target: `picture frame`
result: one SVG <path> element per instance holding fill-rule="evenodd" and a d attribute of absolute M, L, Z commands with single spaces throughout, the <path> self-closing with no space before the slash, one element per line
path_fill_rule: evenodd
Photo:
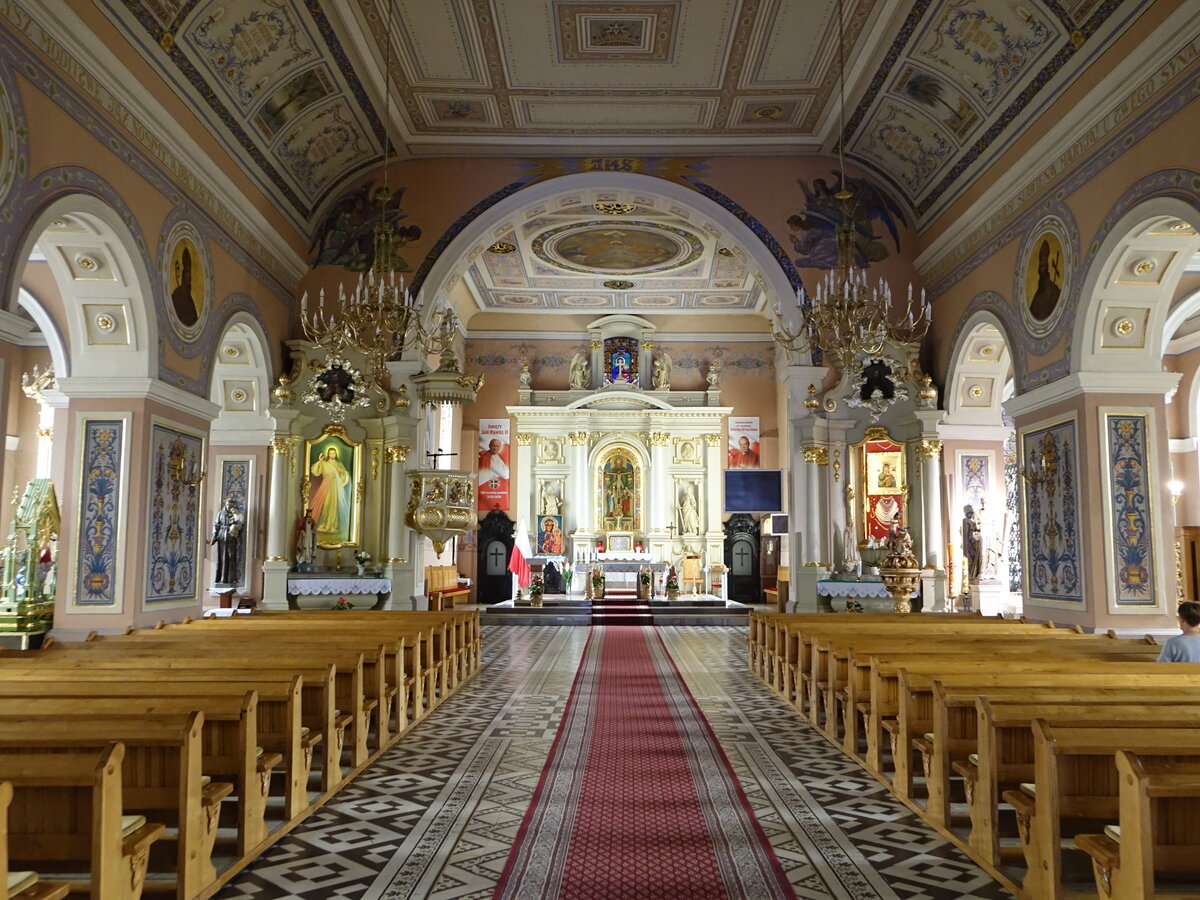
<path fill-rule="evenodd" d="M 326 427 L 318 438 L 306 441 L 305 474 L 302 483 L 303 507 L 310 511 L 316 526 L 316 543 L 319 548 L 330 549 L 359 546 L 365 485 L 362 457 L 362 444 L 349 439 L 344 426 L 333 424 Z"/>
<path fill-rule="evenodd" d="M 631 552 L 633 549 L 632 538 L 632 534 L 615 534 L 609 533 L 607 541 L 607 552 L 611 553 L 616 552 Z"/>

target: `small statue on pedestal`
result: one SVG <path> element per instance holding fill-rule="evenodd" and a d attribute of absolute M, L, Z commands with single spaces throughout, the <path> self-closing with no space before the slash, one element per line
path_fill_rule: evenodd
<path fill-rule="evenodd" d="M 312 508 L 305 510 L 304 514 L 297 522 L 295 547 L 297 567 L 297 572 L 313 572 L 316 550 L 316 524 L 312 517 Z"/>
<path fill-rule="evenodd" d="M 586 390 L 588 387 L 588 373 L 589 365 L 586 355 L 582 352 L 577 352 L 572 359 L 570 366 L 569 377 L 569 388 L 572 390 Z"/>
<path fill-rule="evenodd" d="M 229 497 L 218 512 L 214 524 L 210 544 L 217 546 L 217 562 L 215 583 L 217 587 L 236 587 L 241 581 L 241 561 L 245 518 L 233 497 Z"/>

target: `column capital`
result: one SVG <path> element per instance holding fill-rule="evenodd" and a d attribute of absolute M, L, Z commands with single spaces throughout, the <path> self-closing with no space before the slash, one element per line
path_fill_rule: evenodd
<path fill-rule="evenodd" d="M 286 456 L 292 453 L 298 440 L 295 436 L 289 435 L 287 436 L 277 436 L 273 438 L 270 443 L 271 454 L 277 456 Z"/>
<path fill-rule="evenodd" d="M 828 449 L 817 446 L 802 447 L 805 462 L 821 466 L 828 465 L 829 459 Z"/>
<path fill-rule="evenodd" d="M 587 432 L 569 432 L 567 435 L 568 442 L 573 446 L 583 446 L 588 443 L 589 435 Z"/>
<path fill-rule="evenodd" d="M 521 432 L 516 435 L 516 443 L 520 446 L 530 446 L 533 438 L 533 434 L 528 432 Z"/>
<path fill-rule="evenodd" d="M 397 445 L 393 446 L 384 447 L 385 461 L 392 464 L 405 462 L 410 451 L 411 447 L 404 445 Z"/>
<path fill-rule="evenodd" d="M 705 443 L 708 447 L 715 447 L 720 445 L 721 434 L 713 434 L 709 433 L 703 435 Z"/>
<path fill-rule="evenodd" d="M 649 439 L 649 443 L 655 447 L 665 447 L 669 444 L 671 435 L 666 432 L 651 432 Z"/>
<path fill-rule="evenodd" d="M 935 439 L 921 439 L 915 446 L 914 451 L 918 459 L 923 460 L 936 459 L 940 457 L 943 451 L 943 441 Z"/>

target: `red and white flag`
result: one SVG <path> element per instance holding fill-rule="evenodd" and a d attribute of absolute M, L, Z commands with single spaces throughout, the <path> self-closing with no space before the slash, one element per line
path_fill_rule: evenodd
<path fill-rule="evenodd" d="M 509 571 L 517 576 L 517 583 L 520 588 L 528 587 L 531 582 L 531 570 L 528 560 L 533 554 L 527 531 L 523 522 L 519 524 L 508 566 Z"/>

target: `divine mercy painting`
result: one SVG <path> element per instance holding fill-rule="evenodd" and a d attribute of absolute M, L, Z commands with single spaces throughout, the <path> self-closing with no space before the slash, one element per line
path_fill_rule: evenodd
<path fill-rule="evenodd" d="M 318 440 L 308 441 L 307 470 L 309 487 L 306 498 L 306 505 L 316 525 L 317 546 L 324 548 L 334 548 L 357 545 L 360 516 L 361 512 L 356 487 L 360 470 L 361 446 L 348 440 L 340 430 L 327 429 Z"/>

